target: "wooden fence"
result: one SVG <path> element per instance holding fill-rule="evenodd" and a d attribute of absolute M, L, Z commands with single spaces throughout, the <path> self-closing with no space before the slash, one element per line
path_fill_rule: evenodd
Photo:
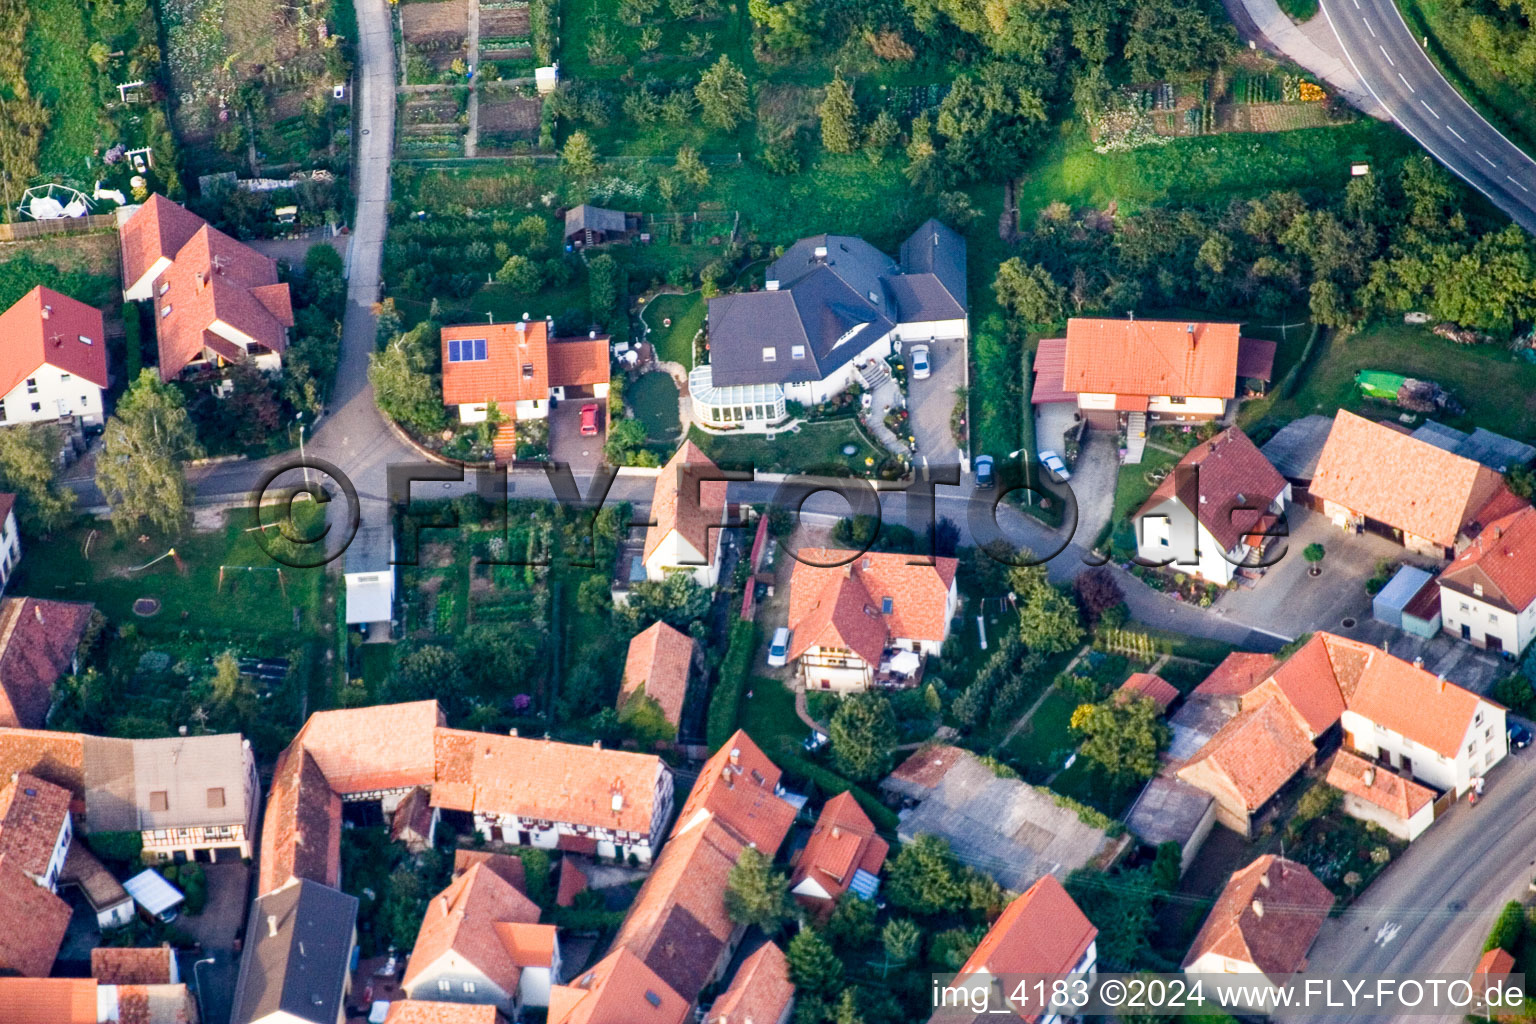
<path fill-rule="evenodd" d="M 104 214 L 73 218 L 64 218 L 41 221 L 25 221 L 13 223 L 0 223 L 0 242 L 14 242 L 52 235 L 85 233 L 114 228 L 116 224 L 116 216 Z"/>

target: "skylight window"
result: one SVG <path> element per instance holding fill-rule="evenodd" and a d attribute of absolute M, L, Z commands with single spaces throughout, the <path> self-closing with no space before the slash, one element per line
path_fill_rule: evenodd
<path fill-rule="evenodd" d="M 806 348 L 802 345 L 794 345 L 792 348 L 792 358 L 798 360 L 804 359 L 806 356 Z"/>
<path fill-rule="evenodd" d="M 483 361 L 487 359 L 487 344 L 485 339 L 448 340 L 448 354 L 449 362 L 455 363 L 460 362 Z"/>
<path fill-rule="evenodd" d="M 765 345 L 762 350 L 762 358 L 765 363 L 771 363 L 776 361 L 776 348 Z"/>

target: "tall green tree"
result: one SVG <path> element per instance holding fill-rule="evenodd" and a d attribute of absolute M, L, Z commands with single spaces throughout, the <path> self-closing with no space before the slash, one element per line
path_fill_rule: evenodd
<path fill-rule="evenodd" d="M 592 315 L 598 322 L 606 325 L 614 312 L 619 297 L 619 267 L 613 257 L 605 252 L 588 260 L 588 282 L 589 304 Z"/>
<path fill-rule="evenodd" d="M 1016 318 L 1027 323 L 1043 325 L 1057 323 L 1064 317 L 1067 296 L 1066 289 L 1058 284 L 1047 269 L 1040 263 L 1026 265 L 1019 257 L 1012 257 L 1000 264 L 994 283 L 994 291 L 1001 306 Z"/>
<path fill-rule="evenodd" d="M 184 461 L 204 454 L 179 392 L 161 381 L 155 371 L 146 369 L 127 391 L 106 424 L 102 449 L 97 461 L 96 482 L 112 512 L 113 529 L 124 535 L 150 526 L 166 534 L 177 535 L 185 524 L 191 494 L 183 468 Z"/>
<path fill-rule="evenodd" d="M 585 131 L 577 130 L 570 135 L 561 150 L 561 166 L 566 173 L 577 179 L 589 178 L 597 174 L 598 162 L 597 150 L 590 137 Z"/>
<path fill-rule="evenodd" d="M 832 949 L 816 931 L 807 928 L 799 931 L 790 941 L 785 951 L 790 979 L 800 993 L 813 1000 L 828 1002 L 838 993 L 843 981 L 844 967 Z"/>
<path fill-rule="evenodd" d="M 881 942 L 887 956 L 893 963 L 905 964 L 917 959 L 921 949 L 922 933 L 916 924 L 908 917 L 890 919 L 881 931 Z"/>
<path fill-rule="evenodd" d="M 842 76 L 838 69 L 826 89 L 825 97 L 819 107 L 823 146 L 828 152 L 842 154 L 852 153 L 858 145 L 858 113 L 852 87 Z"/>
<path fill-rule="evenodd" d="M 772 935 L 793 915 L 786 876 L 774 870 L 771 860 L 755 847 L 749 846 L 743 849 L 736 864 L 729 871 L 724 899 L 727 914 L 735 924 L 755 926 Z"/>
<path fill-rule="evenodd" d="M 872 164 L 879 165 L 898 141 L 900 136 L 900 126 L 895 116 L 885 109 L 881 109 L 871 121 L 866 129 L 864 139 L 864 150 Z"/>
<path fill-rule="evenodd" d="M 746 76 L 725 54 L 721 54 L 716 63 L 704 72 L 694 90 L 703 119 L 710 126 L 727 132 L 732 131 L 749 116 L 750 108 L 750 92 Z"/>
<path fill-rule="evenodd" d="M 381 351 L 369 355 L 368 380 L 374 391 L 375 402 L 386 415 L 418 433 L 425 434 L 442 428 L 445 419 L 440 390 L 430 375 L 414 364 L 410 346 L 403 336 L 394 340 Z"/>
<path fill-rule="evenodd" d="M 833 715 L 828 729 L 833 761 L 839 771 L 856 781 L 870 781 L 881 777 L 886 771 L 897 740 L 896 718 L 889 699 L 877 692 L 867 691 L 843 699 Z"/>
<path fill-rule="evenodd" d="M 1160 713 L 1156 702 L 1144 697 L 1112 698 L 1101 703 L 1080 705 L 1071 716 L 1071 728 L 1084 738 L 1079 751 L 1114 781 L 1126 783 L 1150 779 L 1157 772 L 1160 752 L 1167 747 L 1170 737 L 1169 729 L 1159 718 Z"/>
<path fill-rule="evenodd" d="M 929 834 L 920 834 L 911 842 L 902 845 L 896 857 L 889 862 L 887 869 L 887 894 L 892 904 L 919 914 L 931 915 L 956 910 L 965 905 L 967 894 L 958 864 L 947 842 L 940 837 Z"/>
<path fill-rule="evenodd" d="M 1021 597 L 1019 612 L 1019 625 L 1020 637 L 1030 649 L 1045 654 L 1058 653 L 1072 649 L 1082 640 L 1084 633 L 1076 603 L 1071 597 L 1058 588 L 1047 583 L 1033 588 Z"/>
<path fill-rule="evenodd" d="M 17 424 L 0 430 L 0 490 L 16 493 L 19 499 L 15 510 L 21 530 L 30 536 L 47 536 L 70 521 L 76 500 L 75 493 L 58 482 L 56 456 L 61 446 L 61 438 L 57 427 L 45 424 Z"/>

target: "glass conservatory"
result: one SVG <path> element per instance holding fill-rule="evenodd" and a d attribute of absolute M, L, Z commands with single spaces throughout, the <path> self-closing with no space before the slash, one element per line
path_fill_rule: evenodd
<path fill-rule="evenodd" d="M 695 419 L 710 426 L 727 427 L 751 424 L 774 424 L 786 419 L 786 404 L 782 386 L 776 383 L 715 387 L 712 381 L 712 368 L 706 364 L 694 368 L 689 375 L 689 387 Z"/>

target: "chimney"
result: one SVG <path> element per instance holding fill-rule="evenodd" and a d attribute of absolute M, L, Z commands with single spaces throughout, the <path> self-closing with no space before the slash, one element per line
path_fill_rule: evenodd
<path fill-rule="evenodd" d="M 449 913 L 449 902 L 446 895 L 440 895 L 439 899 L 441 904 L 441 913 L 446 917 Z"/>
<path fill-rule="evenodd" d="M 1253 912 L 1257 918 L 1262 918 L 1264 913 L 1264 909 L 1262 901 L 1256 897 L 1251 904 Z"/>
<path fill-rule="evenodd" d="M 519 321 L 516 325 L 516 329 L 520 336 L 525 336 L 527 327 L 526 314 L 523 321 Z M 523 344 L 524 342 L 520 340 L 519 344 Z"/>
<path fill-rule="evenodd" d="M 734 789 L 734 775 L 728 766 L 722 770 L 722 778 L 728 789 Z"/>
<path fill-rule="evenodd" d="M 48 320 L 51 316 L 52 310 L 51 305 L 44 304 L 41 309 L 41 318 L 44 320 Z"/>
<path fill-rule="evenodd" d="M 1422 669 L 1424 664 L 1424 660 L 1421 655 L 1414 658 L 1413 664 L 1415 668 Z"/>
<path fill-rule="evenodd" d="M 818 246 L 814 248 L 813 257 L 815 261 L 824 262 L 828 259 L 828 250 L 826 246 Z"/>
<path fill-rule="evenodd" d="M 589 330 L 589 339 L 594 340 L 598 337 L 598 333 L 596 329 L 591 329 L 593 330 Z"/>
<path fill-rule="evenodd" d="M 1362 776 L 1362 780 L 1368 789 L 1374 785 L 1376 774 L 1375 766 L 1366 768 Z"/>
<path fill-rule="evenodd" d="M 732 748 L 729 755 L 729 763 L 734 766 L 739 766 L 740 762 L 740 748 Z"/>
<path fill-rule="evenodd" d="M 1446 676 L 1444 673 L 1440 673 L 1437 677 L 1438 685 L 1438 692 L 1442 693 L 1445 691 L 1446 681 Z"/>
<path fill-rule="evenodd" d="M 278 934 L 277 927 L 277 915 L 269 914 L 267 918 L 269 933 L 269 938 L 276 938 Z"/>
<path fill-rule="evenodd" d="M 831 838 L 835 840 L 841 838 L 841 831 L 839 826 L 834 825 L 831 831 Z"/>
<path fill-rule="evenodd" d="M 600 740 L 594 740 L 592 744 L 594 750 L 602 750 L 602 745 Z"/>
<path fill-rule="evenodd" d="M 515 726 L 509 730 L 509 736 L 514 737 L 518 737 L 518 730 Z"/>
<path fill-rule="evenodd" d="M 35 619 L 39 624 L 43 624 L 45 619 L 41 604 L 34 603 L 33 607 Z"/>
<path fill-rule="evenodd" d="M 618 812 L 622 811 L 624 804 L 624 798 L 622 792 L 615 790 L 612 795 L 611 805 L 614 812 Z"/>

